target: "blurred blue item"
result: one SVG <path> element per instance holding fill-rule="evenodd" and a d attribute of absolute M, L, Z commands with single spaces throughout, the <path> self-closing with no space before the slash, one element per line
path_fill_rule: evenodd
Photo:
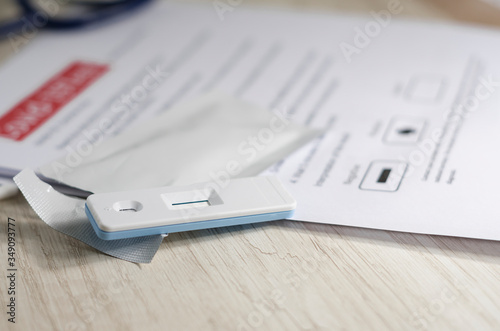
<path fill-rule="evenodd" d="M 52 15 L 32 3 L 32 0 L 17 0 L 17 3 L 21 9 L 20 17 L 12 21 L 0 23 L 0 39 L 6 38 L 12 33 L 17 33 L 21 31 L 23 27 L 30 23 L 38 28 L 59 29 L 72 29 L 84 27 L 95 23 L 100 22 L 124 13 L 132 11 L 153 0 L 92 0 L 70 1 L 64 1 L 78 7 L 87 9 L 71 16 Z M 54 2 L 58 7 L 58 11 L 60 6 L 58 2 Z M 43 24 L 39 21 L 43 19 Z"/>

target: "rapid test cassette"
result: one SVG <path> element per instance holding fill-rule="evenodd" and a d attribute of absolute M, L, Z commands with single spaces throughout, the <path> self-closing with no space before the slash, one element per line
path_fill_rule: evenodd
<path fill-rule="evenodd" d="M 86 213 L 99 238 L 110 240 L 195 230 L 284 219 L 292 217 L 297 202 L 286 190 L 276 177 L 251 177 L 228 180 L 227 183 L 209 182 L 180 187 L 173 186 L 111 193 L 101 193 L 90 195 L 86 202 Z"/>

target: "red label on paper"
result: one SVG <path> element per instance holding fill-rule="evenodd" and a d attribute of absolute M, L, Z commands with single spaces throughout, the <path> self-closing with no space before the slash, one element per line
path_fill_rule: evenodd
<path fill-rule="evenodd" d="M 63 107 L 76 97 L 96 80 L 109 70 L 109 65 L 81 62 L 73 62 L 27 97 L 16 105 L 0 118 L 0 136 L 14 140 L 21 141 L 58 112 Z"/>

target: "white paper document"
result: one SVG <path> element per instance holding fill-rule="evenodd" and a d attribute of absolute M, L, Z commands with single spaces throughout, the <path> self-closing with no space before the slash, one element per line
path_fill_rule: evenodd
<path fill-rule="evenodd" d="M 238 7 L 223 12 L 213 6 L 158 3 L 121 21 L 89 30 L 66 33 L 43 33 L 0 69 L 0 170 L 6 176 L 26 167 L 37 167 L 68 154 L 75 164 L 106 138 L 168 111 L 174 104 L 213 89 L 218 89 L 265 108 L 287 112 L 296 122 L 327 131 L 323 135 L 265 172 L 278 175 L 298 202 L 295 220 L 338 224 L 391 230 L 500 240 L 500 217 L 498 188 L 500 184 L 500 31 L 441 23 L 398 20 L 398 9 L 392 8 L 363 17 L 254 10 Z"/>

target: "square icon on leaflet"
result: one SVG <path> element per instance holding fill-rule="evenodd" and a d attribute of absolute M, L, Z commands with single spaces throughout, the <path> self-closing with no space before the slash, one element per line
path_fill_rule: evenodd
<path fill-rule="evenodd" d="M 406 163 L 398 161 L 373 161 L 370 165 L 359 187 L 362 190 L 394 192 L 398 190 L 404 177 L 407 167 Z"/>
<path fill-rule="evenodd" d="M 405 90 L 404 94 L 407 100 L 415 103 L 434 104 L 439 102 L 442 98 L 445 93 L 446 87 L 446 81 L 444 77 L 437 75 L 423 74 L 425 75 L 417 75 L 411 78 Z"/>
<path fill-rule="evenodd" d="M 416 144 L 421 138 L 425 129 L 426 125 L 426 120 L 421 118 L 400 117 L 396 117 L 391 120 L 385 134 L 383 139 L 385 143 L 392 144 Z"/>

